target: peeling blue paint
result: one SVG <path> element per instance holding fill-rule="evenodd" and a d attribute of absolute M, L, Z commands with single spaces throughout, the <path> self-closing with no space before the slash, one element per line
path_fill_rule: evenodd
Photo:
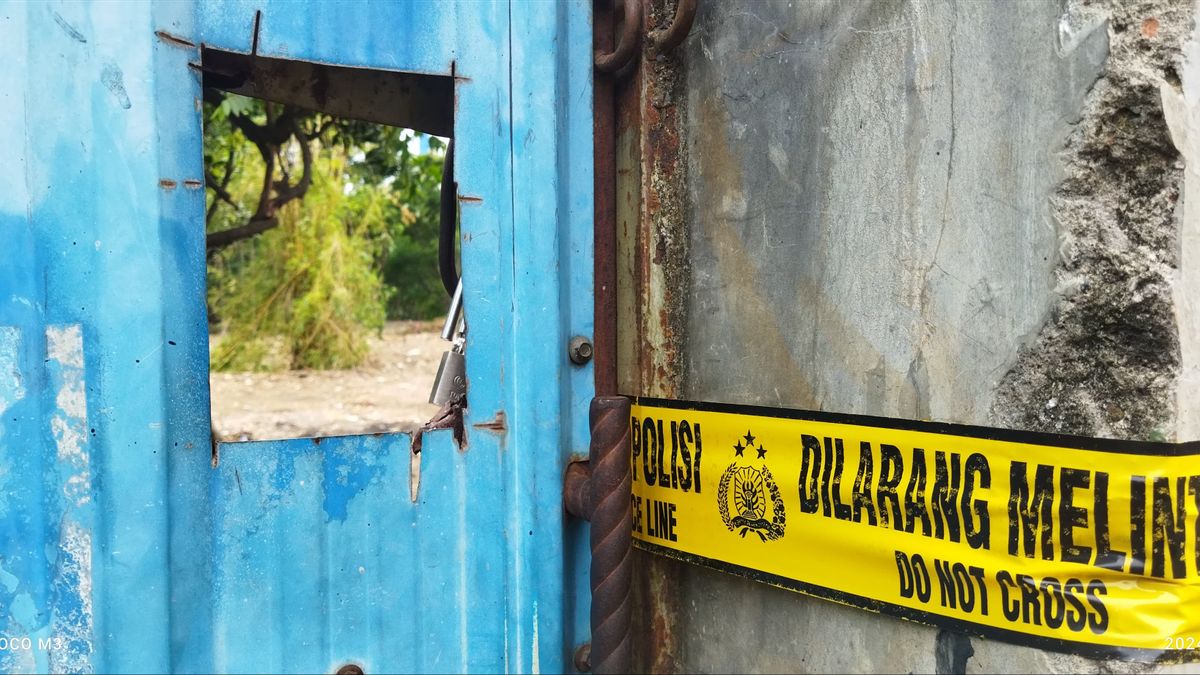
<path fill-rule="evenodd" d="M 18 362 L 18 356 L 20 336 L 19 329 L 13 326 L 0 326 L 0 415 L 3 415 L 6 410 L 25 396 L 25 392 L 22 375 Z"/>
<path fill-rule="evenodd" d="M 346 446 L 342 446 L 327 454 L 324 482 L 325 491 L 323 509 L 329 519 L 344 522 L 347 516 L 348 503 L 370 485 L 376 483 L 384 477 L 388 456 L 395 443 L 384 443 L 379 445 L 376 452 L 367 451 L 359 442 Z M 398 483 L 403 486 L 407 481 L 407 473 L 401 473 L 398 478 Z"/>

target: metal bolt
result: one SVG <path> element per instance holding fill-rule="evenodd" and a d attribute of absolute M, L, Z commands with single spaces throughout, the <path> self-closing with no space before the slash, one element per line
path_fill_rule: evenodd
<path fill-rule="evenodd" d="M 590 657 L 591 643 L 582 643 L 575 651 L 573 661 L 574 666 L 578 672 L 586 673 L 591 671 Z"/>
<path fill-rule="evenodd" d="M 336 672 L 337 675 L 364 675 L 364 670 L 358 665 L 351 662 L 340 667 Z"/>
<path fill-rule="evenodd" d="M 593 356 L 593 345 L 585 336 L 575 336 L 569 341 L 568 351 L 569 357 L 572 362 L 577 365 L 583 365 L 589 362 Z"/>

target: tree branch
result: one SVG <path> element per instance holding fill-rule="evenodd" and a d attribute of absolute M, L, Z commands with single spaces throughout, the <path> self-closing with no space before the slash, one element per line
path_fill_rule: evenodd
<path fill-rule="evenodd" d="M 313 157 L 311 146 L 312 137 L 307 135 L 301 130 L 299 122 L 290 109 L 277 116 L 272 115 L 268 106 L 268 125 L 259 125 L 243 115 L 230 116 L 231 121 L 257 148 L 264 162 L 264 176 L 257 207 L 254 214 L 245 225 L 208 234 L 206 241 L 206 250 L 210 255 L 221 248 L 271 229 L 278 225 L 277 211 L 289 202 L 303 197 L 311 185 Z M 280 150 L 294 136 L 299 143 L 302 161 L 302 175 L 295 184 L 290 184 L 288 175 L 284 168 Z M 275 171 L 277 163 L 284 176 L 282 181 L 275 181 Z"/>
<path fill-rule="evenodd" d="M 310 138 L 321 138 L 327 130 L 333 127 L 336 123 L 338 119 L 331 117 L 321 124 L 315 133 L 311 134 Z"/>
<path fill-rule="evenodd" d="M 206 186 L 214 191 L 214 199 L 206 214 L 206 224 L 210 222 L 218 207 L 220 202 L 224 201 L 236 210 L 239 208 L 227 189 L 233 174 L 236 157 L 236 147 L 230 147 L 228 156 L 225 163 L 225 172 L 223 178 L 218 182 L 210 170 L 206 168 L 205 173 Z"/>
<path fill-rule="evenodd" d="M 208 234 L 206 240 L 206 250 L 209 255 L 222 248 L 238 241 L 252 237 L 272 229 L 278 225 L 278 221 L 274 216 L 266 219 L 252 219 L 244 225 Z"/>
<path fill-rule="evenodd" d="M 311 139 L 300 130 L 298 123 L 292 120 L 293 132 L 299 144 L 302 158 L 302 175 L 295 185 L 290 185 L 285 182 L 276 185 L 277 196 L 275 202 L 276 209 L 292 200 L 302 198 L 311 184 L 313 157 L 310 145 Z"/>

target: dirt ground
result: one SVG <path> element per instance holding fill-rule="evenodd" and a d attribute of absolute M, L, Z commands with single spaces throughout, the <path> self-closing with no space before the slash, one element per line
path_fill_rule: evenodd
<path fill-rule="evenodd" d="M 210 378 L 214 432 L 220 440 L 251 440 L 413 430 L 429 419 L 438 408 L 426 402 L 442 353 L 450 344 L 440 339 L 441 322 L 398 322 L 388 322 L 379 338 L 372 338 L 370 356 L 364 365 L 352 370 L 227 373 L 213 373 Z"/>

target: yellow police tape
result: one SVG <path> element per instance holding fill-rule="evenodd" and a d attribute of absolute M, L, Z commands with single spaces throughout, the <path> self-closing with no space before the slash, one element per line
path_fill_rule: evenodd
<path fill-rule="evenodd" d="M 640 547 L 823 598 L 981 636 L 1089 656 L 1141 660 L 1190 660 L 1200 642 L 1200 444 L 1133 442 L 822 413 L 636 398 L 632 414 L 634 540 Z"/>

